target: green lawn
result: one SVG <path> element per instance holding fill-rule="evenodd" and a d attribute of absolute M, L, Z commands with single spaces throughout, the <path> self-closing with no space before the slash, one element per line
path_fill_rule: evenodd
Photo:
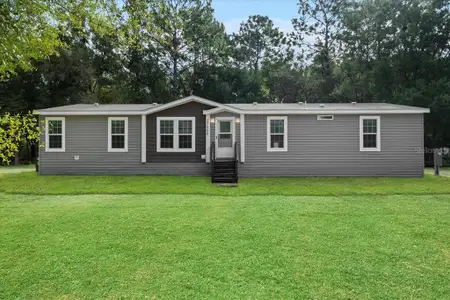
<path fill-rule="evenodd" d="M 251 195 L 310 195 L 319 196 L 342 195 L 373 195 L 414 194 L 418 195 L 437 194 L 450 194 L 450 177 L 427 175 L 423 178 L 303 178 L 284 178 L 240 179 L 238 188 L 230 188 L 218 187 L 210 184 L 210 178 L 206 177 L 149 176 L 40 176 L 33 172 L 22 173 L 9 175 L 4 178 L 0 177 L 0 192 L 10 193 L 50 195 L 99 194 L 174 194 L 246 196 Z"/>
<path fill-rule="evenodd" d="M 0 178 L 0 254 L 0 299 L 323 299 L 448 299 L 450 271 L 450 207 L 449 178 L 428 176 L 422 179 L 331 178 L 242 180 L 238 188 L 213 188 L 206 178 L 166 177 L 107 177 L 37 176 L 33 173 L 5 175 Z M 169 194 L 148 194 L 162 182 Z M 289 193 L 307 193 L 315 196 L 285 196 Z M 260 187 L 271 195 L 258 195 Z M 61 195 L 46 195 L 53 190 Z M 21 190 L 28 194 L 11 194 Z M 233 194 L 250 196 L 228 196 Z M 86 184 L 86 191 L 80 189 Z"/>

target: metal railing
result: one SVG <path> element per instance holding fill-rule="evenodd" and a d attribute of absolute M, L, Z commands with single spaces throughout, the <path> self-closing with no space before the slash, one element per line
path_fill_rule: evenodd
<path fill-rule="evenodd" d="M 234 158 L 235 168 L 236 178 L 238 175 L 238 167 L 240 158 L 239 157 L 239 152 L 241 151 L 238 151 L 239 142 L 235 142 L 234 147 Z"/>
<path fill-rule="evenodd" d="M 215 142 L 211 142 L 210 153 L 210 160 L 211 170 L 211 174 L 215 173 L 214 172 L 215 155 Z"/>

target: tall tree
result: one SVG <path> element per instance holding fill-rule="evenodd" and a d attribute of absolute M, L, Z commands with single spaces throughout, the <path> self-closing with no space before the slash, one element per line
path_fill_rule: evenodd
<path fill-rule="evenodd" d="M 115 8 L 115 1 L 105 1 L 85 0 L 75 1 L 63 0 L 59 1 L 37 0 L 7 0 L 0 3 L 0 80 L 4 80 L 19 69 L 27 71 L 33 69 L 33 62 L 51 56 L 64 46 L 64 42 L 59 39 L 60 35 L 64 33 L 65 25 L 69 23 L 81 30 L 87 27 L 95 28 L 99 31 L 107 32 L 113 29 L 104 17 L 115 15 L 103 13 Z"/>
<path fill-rule="evenodd" d="M 346 0 L 300 0 L 298 3 L 298 16 L 292 20 L 294 28 L 292 36 L 298 46 L 302 48 L 301 59 L 312 60 L 312 71 L 313 69 L 312 79 L 318 81 L 319 93 L 320 91 L 319 100 L 324 101 L 332 101 L 331 96 L 336 83 L 333 74 L 333 68 L 338 48 L 338 36 L 341 28 L 340 11 L 346 6 Z"/>
<path fill-rule="evenodd" d="M 153 47 L 157 52 L 161 66 L 171 77 L 172 97 L 176 98 L 180 96 L 180 80 L 186 71 L 190 70 L 194 65 L 204 61 L 212 60 L 220 49 L 214 46 L 221 45 L 215 42 L 218 36 L 224 37 L 224 27 L 214 19 L 213 10 L 211 6 L 211 0 L 157 0 L 153 1 L 139 0 L 130 0 L 126 4 L 132 24 L 139 28 L 136 35 L 140 36 L 145 47 Z"/>
<path fill-rule="evenodd" d="M 450 128 L 450 29 L 448 25 L 450 20 L 450 1 L 423 1 L 419 0 L 373 1 L 353 1 L 342 13 L 343 27 L 340 39 L 343 45 L 343 61 L 340 68 L 340 85 L 336 92 L 337 96 L 345 100 L 359 94 L 359 100 L 366 102 L 377 102 L 384 101 L 401 104 L 422 106 L 431 108 L 431 114 L 426 116 L 427 143 L 436 145 L 450 143 L 450 132 L 444 128 Z"/>
<path fill-rule="evenodd" d="M 242 23 L 238 32 L 232 35 L 232 42 L 235 49 L 234 60 L 238 67 L 247 69 L 256 74 L 261 69 L 264 64 L 284 63 L 292 59 L 292 53 L 288 39 L 274 24 L 268 16 L 254 15 L 249 17 L 247 21 Z"/>

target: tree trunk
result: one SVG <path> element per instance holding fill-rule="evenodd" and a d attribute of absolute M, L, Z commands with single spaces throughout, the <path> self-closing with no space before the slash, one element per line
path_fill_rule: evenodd
<path fill-rule="evenodd" d="M 172 97 L 175 101 L 178 96 L 178 82 L 179 78 L 178 67 L 178 41 L 176 33 L 174 31 L 172 40 L 173 50 L 172 54 L 173 66 L 173 72 L 172 93 Z"/>
<path fill-rule="evenodd" d="M 14 165 L 18 165 L 19 163 L 20 153 L 18 152 L 16 152 L 14 159 Z"/>
<path fill-rule="evenodd" d="M 173 73 L 172 92 L 172 97 L 174 101 L 178 96 L 178 59 L 175 55 L 173 58 Z"/>

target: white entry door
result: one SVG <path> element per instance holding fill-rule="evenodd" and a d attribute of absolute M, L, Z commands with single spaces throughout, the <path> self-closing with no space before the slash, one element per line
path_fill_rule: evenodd
<path fill-rule="evenodd" d="M 216 143 L 216 158 L 230 158 L 234 157 L 235 132 L 234 118 L 230 117 L 217 117 L 216 120 L 215 135 Z"/>

